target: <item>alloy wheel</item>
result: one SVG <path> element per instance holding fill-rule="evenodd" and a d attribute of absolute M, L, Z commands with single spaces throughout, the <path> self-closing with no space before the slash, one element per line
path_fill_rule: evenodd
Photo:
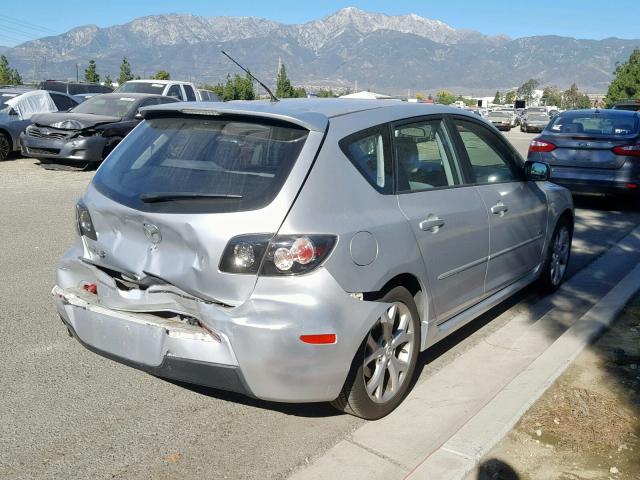
<path fill-rule="evenodd" d="M 10 152 L 10 145 L 8 140 L 6 136 L 2 134 L 0 134 L 0 160 L 5 160 L 8 156 Z"/>
<path fill-rule="evenodd" d="M 363 374 L 367 393 L 375 403 L 385 403 L 395 398 L 408 378 L 409 369 L 414 346 L 413 338 L 414 334 L 411 313 L 408 307 L 400 302 L 394 302 L 383 314 L 371 330 L 367 338 L 365 350 Z"/>
<path fill-rule="evenodd" d="M 570 244 L 570 236 L 568 228 L 563 225 L 556 234 L 552 248 L 550 270 L 551 283 L 555 286 L 559 285 L 563 278 L 566 270 L 569 256 Z"/>

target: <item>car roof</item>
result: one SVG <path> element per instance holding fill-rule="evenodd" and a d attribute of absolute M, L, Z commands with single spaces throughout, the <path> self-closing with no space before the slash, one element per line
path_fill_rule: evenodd
<path fill-rule="evenodd" d="M 263 101 L 198 102 L 181 102 L 144 108 L 141 112 L 145 118 L 150 118 L 163 113 L 179 112 L 183 114 L 218 115 L 224 114 L 231 115 L 245 115 L 282 120 L 299 125 L 310 130 L 323 131 L 329 119 L 337 117 L 375 109 L 384 109 L 388 111 L 390 119 L 408 118 L 417 116 L 442 113 L 452 113 L 464 115 L 474 118 L 473 114 L 460 109 L 436 104 L 409 103 L 396 100 L 348 99 L 330 99 L 313 98 L 309 99 L 284 99 L 277 102 Z"/>
<path fill-rule="evenodd" d="M 640 112 L 636 111 L 627 110 L 611 109 L 585 109 L 581 110 L 568 110 L 559 114 L 564 117 L 571 116 L 579 116 L 587 114 L 593 115 L 598 114 L 614 115 L 622 117 L 636 117 L 640 116 Z"/>
<path fill-rule="evenodd" d="M 172 83 L 185 84 L 190 84 L 190 82 L 178 80 L 166 80 L 146 79 L 137 79 L 133 80 L 130 80 L 124 83 L 153 83 L 162 84 L 164 85 Z"/>
<path fill-rule="evenodd" d="M 111 92 L 113 93 L 94 94 L 93 97 L 98 97 L 98 96 L 102 97 L 111 98 L 122 98 L 122 97 L 138 99 L 155 98 L 160 98 L 164 99 L 171 98 L 163 95 L 146 93 L 122 92 Z"/>
<path fill-rule="evenodd" d="M 30 91 L 33 91 L 34 89 L 26 87 L 3 87 L 1 88 L 0 89 L 0 94 L 4 93 L 15 94 L 21 94 L 26 93 Z"/>

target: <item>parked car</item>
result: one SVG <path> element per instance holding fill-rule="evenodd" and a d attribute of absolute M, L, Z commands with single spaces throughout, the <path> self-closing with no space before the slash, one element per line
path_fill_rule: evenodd
<path fill-rule="evenodd" d="M 22 152 L 25 156 L 47 159 L 59 159 L 86 162 L 101 162 L 113 149 L 142 119 L 140 109 L 149 106 L 177 102 L 174 98 L 158 95 L 133 93 L 129 94 L 111 93 L 94 96 L 67 113 L 44 114 L 32 115 L 32 123 L 21 136 Z"/>
<path fill-rule="evenodd" d="M 38 88 L 44 90 L 60 92 L 73 96 L 78 102 L 82 102 L 90 96 L 103 93 L 111 93 L 114 89 L 106 85 L 102 85 L 97 83 L 83 82 L 60 81 L 56 80 L 45 80 L 39 84 Z"/>
<path fill-rule="evenodd" d="M 123 93 L 150 93 L 159 95 L 163 95 L 175 98 L 182 101 L 201 101 L 200 93 L 193 83 L 187 82 L 168 80 L 130 80 L 119 86 L 116 92 Z"/>
<path fill-rule="evenodd" d="M 492 111 L 487 115 L 487 120 L 500 130 L 506 131 L 510 131 L 512 127 L 512 120 L 511 116 L 508 112 L 500 111 Z"/>
<path fill-rule="evenodd" d="M 538 112 L 528 113 L 521 119 L 520 128 L 521 132 L 542 132 L 549 122 L 550 118 L 546 113 Z"/>
<path fill-rule="evenodd" d="M 619 101 L 614 104 L 612 108 L 618 110 L 623 110 L 640 111 L 640 97 L 635 99 L 628 99 Z"/>
<path fill-rule="evenodd" d="M 15 87 L 17 88 L 0 88 L 0 161 L 5 160 L 10 153 L 20 149 L 19 139 L 20 135 L 31 122 L 31 118 L 33 114 L 48 112 L 65 111 L 75 106 L 79 103 L 71 96 L 61 93 Z"/>
<path fill-rule="evenodd" d="M 78 238 L 60 262 L 53 294 L 60 316 L 70 331 L 87 349 L 161 377 L 235 391 L 266 400 L 288 402 L 331 401 L 338 409 L 369 419 L 381 418 L 404 399 L 414 374 L 418 353 L 536 280 L 547 292 L 558 288 L 567 269 L 573 228 L 573 209 L 570 191 L 547 182 L 548 165 L 523 161 L 513 147 L 491 126 L 474 114 L 444 106 L 381 100 L 300 99 L 275 102 L 236 102 L 210 107 L 208 103 L 174 104 L 144 109 L 144 120 L 103 163 L 77 205 Z"/>
<path fill-rule="evenodd" d="M 551 181 L 564 186 L 577 193 L 589 193 L 623 195 L 640 198 L 640 113 L 626 110 L 577 110 L 560 113 L 552 120 L 541 135 L 532 140 L 528 154 L 528 160 L 548 163 L 552 168 Z"/>
<path fill-rule="evenodd" d="M 220 99 L 216 93 L 212 91 L 203 89 L 199 89 L 198 91 L 200 95 L 202 101 L 212 101 L 216 102 L 221 100 Z"/>

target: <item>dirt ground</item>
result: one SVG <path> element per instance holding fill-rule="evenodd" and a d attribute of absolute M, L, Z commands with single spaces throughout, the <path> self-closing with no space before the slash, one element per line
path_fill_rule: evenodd
<path fill-rule="evenodd" d="M 483 459 L 477 472 L 468 477 L 479 480 L 535 480 L 640 479 L 640 294 L 629 303 L 614 325 L 591 346 L 585 349 L 568 369 L 540 399 L 534 404 L 510 433 Z"/>

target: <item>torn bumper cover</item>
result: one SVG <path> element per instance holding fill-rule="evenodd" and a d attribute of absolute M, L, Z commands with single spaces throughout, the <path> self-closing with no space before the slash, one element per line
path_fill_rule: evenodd
<path fill-rule="evenodd" d="M 357 300 L 344 291 L 324 268 L 299 278 L 278 278 L 260 277 L 249 299 L 235 307 L 224 306 L 169 291 L 165 286 L 162 291 L 153 289 L 122 291 L 100 270 L 79 260 L 72 248 L 60 265 L 53 293 L 59 314 L 76 338 L 86 347 L 104 356 L 161 377 L 238 392 L 266 400 L 286 402 L 310 402 L 334 400 L 342 388 L 354 355 L 371 326 L 388 304 Z M 313 345 L 301 341 L 301 334 L 336 334 L 337 341 L 333 344 Z M 97 283 L 98 296 L 83 289 L 85 283 Z M 179 315 L 189 315 L 201 325 L 186 323 Z"/>
<path fill-rule="evenodd" d="M 155 376 L 251 395 L 253 393 L 248 389 L 226 338 L 208 333 L 200 327 L 147 314 L 120 312 L 107 309 L 95 303 L 96 296 L 80 288 L 64 290 L 56 286 L 52 291 L 61 318 L 73 336 L 86 348 L 105 357 L 146 372 Z"/>

